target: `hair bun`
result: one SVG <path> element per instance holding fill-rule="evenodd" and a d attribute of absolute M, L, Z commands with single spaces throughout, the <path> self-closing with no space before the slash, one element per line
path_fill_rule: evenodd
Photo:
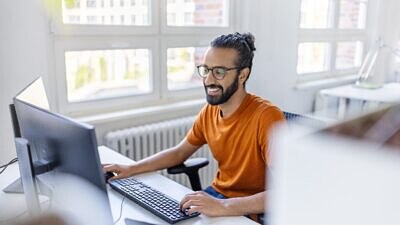
<path fill-rule="evenodd" d="M 255 42 L 255 37 L 250 33 L 244 33 L 242 34 L 241 35 L 243 39 L 244 39 L 251 51 L 255 51 L 256 50 L 254 42 Z"/>

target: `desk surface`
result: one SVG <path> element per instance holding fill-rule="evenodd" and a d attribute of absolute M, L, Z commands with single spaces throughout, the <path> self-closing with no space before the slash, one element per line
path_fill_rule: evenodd
<path fill-rule="evenodd" d="M 323 96 L 331 96 L 343 98 L 347 98 L 360 100 L 373 101 L 387 103 L 393 103 L 400 102 L 400 83 L 387 83 L 380 88 L 374 89 L 368 89 L 356 87 L 352 84 L 351 85 L 347 85 L 331 88 L 321 90 L 320 93 Z"/>
<path fill-rule="evenodd" d="M 179 201 L 184 195 L 191 192 L 191 190 L 157 173 L 153 172 L 136 176 L 137 179 L 149 185 L 158 189 Z M 121 220 L 116 224 L 123 225 L 124 223 L 124 218 L 129 218 L 157 224 L 169 224 L 162 220 L 136 204 L 126 199 L 123 205 Z M 17 211 L 21 214 L 21 209 L 26 209 L 24 196 L 17 194 L 7 194 L 1 191 L 0 194 L 0 206 L 4 206 L 7 205 L 7 207 L 1 207 L 0 214 L 0 221 L 13 217 L 18 214 Z M 213 224 L 217 225 L 222 224 L 258 224 L 253 221 L 243 216 L 235 217 L 209 217 L 201 215 L 198 217 L 180 222 L 179 225 L 193 224 L 198 225 L 209 224 Z M 100 158 L 102 163 L 116 163 L 129 164 L 133 162 L 132 160 L 104 146 L 99 147 Z M 113 190 L 108 185 L 107 190 L 114 220 L 119 216 L 122 197 L 121 195 Z M 14 180 L 19 176 L 18 165 L 14 164 L 9 167 L 4 173 L 0 175 L 0 189 L 2 189 Z"/>

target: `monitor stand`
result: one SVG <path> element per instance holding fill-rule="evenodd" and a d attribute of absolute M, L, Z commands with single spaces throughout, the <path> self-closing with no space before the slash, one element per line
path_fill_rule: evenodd
<path fill-rule="evenodd" d="M 21 194 L 23 194 L 24 193 L 21 178 L 18 178 L 6 187 L 3 190 L 4 193 Z"/>
<path fill-rule="evenodd" d="M 51 189 L 49 189 L 49 187 L 46 183 L 47 176 L 43 176 L 39 174 L 41 174 L 50 171 L 54 163 L 50 163 L 46 161 L 42 162 L 37 162 L 33 163 L 35 172 L 34 173 L 34 174 L 39 175 L 36 180 L 38 194 L 45 195 L 51 193 Z M 24 194 L 24 190 L 22 180 L 21 178 L 18 178 L 6 187 L 3 190 L 4 193 L 17 194 Z"/>
<path fill-rule="evenodd" d="M 35 172 L 34 171 L 34 166 L 33 162 L 30 148 L 27 140 L 22 138 L 16 138 L 15 143 L 17 152 L 17 156 L 19 161 L 19 168 L 22 181 L 24 184 L 23 188 L 25 194 L 25 198 L 27 206 L 28 212 L 31 216 L 35 216 L 39 215 L 41 211 L 40 206 L 37 189 Z"/>
<path fill-rule="evenodd" d="M 23 186 L 21 178 L 18 178 L 2 190 L 4 193 L 13 194 L 24 194 Z M 36 180 L 38 187 L 38 194 L 42 195 L 46 195 L 50 196 L 51 191 L 49 188 L 42 179 L 38 178 Z"/>

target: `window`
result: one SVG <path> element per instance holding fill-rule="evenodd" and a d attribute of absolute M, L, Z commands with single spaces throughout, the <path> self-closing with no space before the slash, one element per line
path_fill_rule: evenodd
<path fill-rule="evenodd" d="M 95 8 L 96 6 L 96 0 L 87 0 L 87 8 Z"/>
<path fill-rule="evenodd" d="M 85 23 L 90 24 L 96 24 L 97 22 L 97 17 L 95 16 L 87 16 L 87 22 Z"/>
<path fill-rule="evenodd" d="M 349 1 L 351 0 L 340 0 L 340 6 L 339 25 L 338 25 L 340 29 L 364 29 L 366 25 L 367 2 L 367 0 Z"/>
<path fill-rule="evenodd" d="M 150 88 L 149 49 L 125 49 L 121 50 L 105 50 L 83 51 L 70 51 L 65 53 L 67 92 L 68 102 L 75 102 L 92 100 L 104 98 L 123 96 L 129 94 L 141 94 L 150 92 Z"/>
<path fill-rule="evenodd" d="M 328 53 L 330 52 L 330 46 L 328 43 L 320 42 L 310 42 L 308 43 L 303 43 L 299 44 L 298 53 L 298 61 L 297 72 L 300 74 L 307 73 L 311 73 L 327 71 L 329 67 L 329 57 Z"/>
<path fill-rule="evenodd" d="M 201 87 L 202 83 L 202 79 L 196 75 L 196 68 L 195 66 L 200 64 L 202 57 L 206 50 L 206 47 L 188 47 L 184 48 L 168 48 L 167 53 L 167 67 L 168 89 L 173 90 L 185 89 L 191 87 Z"/>
<path fill-rule="evenodd" d="M 337 45 L 336 60 L 335 69 L 339 70 L 353 68 L 361 66 L 363 48 L 363 44 L 359 41 L 355 41 L 357 42 L 338 42 Z"/>
<path fill-rule="evenodd" d="M 168 26 L 201 26 L 222 27 L 226 27 L 228 24 L 228 15 L 229 11 L 227 9 L 228 5 L 228 1 L 224 0 L 204 0 L 200 1 L 192 0 L 177 0 L 175 1 L 167 1 L 167 12 L 168 16 L 167 21 Z"/>
<path fill-rule="evenodd" d="M 367 40 L 366 19 L 368 4 L 368 0 L 301 0 L 300 12 L 298 54 L 297 65 L 298 81 L 305 81 L 332 77 L 336 77 L 342 75 L 352 75 L 356 74 L 361 64 L 364 53 L 364 46 Z"/>
<path fill-rule="evenodd" d="M 87 0 L 87 8 L 78 6 L 73 0 L 63 0 L 62 9 L 63 20 L 63 24 L 82 25 L 125 25 L 130 26 L 134 25 L 141 26 L 149 26 L 150 9 L 150 0 L 144 1 L 143 5 L 125 6 L 123 0 L 119 0 L 120 6 L 119 10 L 113 7 L 115 1 L 110 0 L 110 5 L 104 5 L 104 2 L 99 0 Z M 134 16 L 138 18 L 144 18 L 141 20 L 129 21 L 129 20 L 125 22 L 124 15 L 130 16 Z M 84 16 L 88 19 L 84 21 L 74 19 L 70 16 Z M 104 20 L 96 19 L 97 17 L 99 18 L 103 17 L 104 16 L 109 19 Z M 97 3 L 103 7 L 96 8 Z M 115 20 L 115 18 L 119 18 L 119 20 Z"/>
<path fill-rule="evenodd" d="M 173 102 L 200 98 L 204 98 L 204 90 L 201 78 L 197 76 L 195 66 L 200 63 L 211 39 L 222 33 L 233 32 L 235 25 L 233 18 L 234 1 L 226 0 L 170 0 L 166 1 L 138 0 L 85 0 L 83 5 L 76 0 L 58 0 L 62 2 L 60 9 L 60 18 L 54 16 L 55 32 L 55 47 L 57 83 L 57 88 L 59 99 L 59 111 L 66 114 L 73 115 L 79 114 L 87 115 L 93 112 L 128 109 L 145 105 L 166 104 Z"/>
<path fill-rule="evenodd" d="M 329 14 L 330 10 L 330 4 L 331 0 L 302 0 L 301 5 L 301 11 L 300 16 L 301 14 L 300 23 L 300 28 L 327 28 L 329 27 L 331 23 Z"/>

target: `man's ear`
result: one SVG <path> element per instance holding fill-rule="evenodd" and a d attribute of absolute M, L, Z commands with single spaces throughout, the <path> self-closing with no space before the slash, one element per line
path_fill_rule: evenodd
<path fill-rule="evenodd" d="M 243 83 L 247 80 L 248 75 L 249 77 L 250 69 L 247 67 L 245 68 L 240 71 L 239 78 L 242 84 Z"/>

